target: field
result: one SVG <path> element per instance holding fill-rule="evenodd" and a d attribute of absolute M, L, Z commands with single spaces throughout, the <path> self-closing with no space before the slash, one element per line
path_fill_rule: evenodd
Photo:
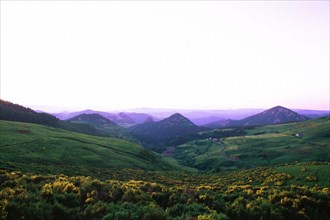
<path fill-rule="evenodd" d="M 265 166 L 289 163 L 296 161 L 330 161 L 330 121 L 326 118 L 302 122 L 279 125 L 265 126 L 245 129 L 245 135 L 241 136 L 221 138 L 214 138 L 211 136 L 206 139 L 192 141 L 176 147 L 175 157 L 181 164 L 204 170 L 208 170 L 212 169 L 221 170 L 233 169 L 245 167 L 245 168 L 261 166 Z"/>

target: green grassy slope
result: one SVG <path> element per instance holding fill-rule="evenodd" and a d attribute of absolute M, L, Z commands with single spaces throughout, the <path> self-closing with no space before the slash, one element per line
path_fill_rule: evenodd
<path fill-rule="evenodd" d="M 329 163 L 308 162 L 309 163 L 302 163 L 288 164 L 281 166 L 277 166 L 274 168 L 276 172 L 285 173 L 289 174 L 293 177 L 291 179 L 287 181 L 287 184 L 297 184 L 313 186 L 316 184 L 320 186 L 330 187 L 330 170 Z"/>
<path fill-rule="evenodd" d="M 85 169 L 91 169 L 95 168 L 100 169 L 122 168 L 143 169 L 162 169 L 166 167 L 165 163 L 160 162 L 153 154 L 136 144 L 124 140 L 113 138 L 92 136 L 40 125 L 26 123 L 5 121 L 0 121 L 0 152 L 0 167 L 4 168 L 30 170 L 37 169 L 59 172 L 68 171 L 74 173 L 78 173 Z"/>
<path fill-rule="evenodd" d="M 238 167 L 249 167 L 273 165 L 297 161 L 330 161 L 330 155 L 329 149 L 330 145 L 330 121 L 326 118 L 287 124 L 258 127 L 246 130 L 247 135 L 243 136 L 231 137 L 214 140 L 210 140 L 206 139 L 189 142 L 185 144 L 176 147 L 175 158 L 179 160 L 181 164 L 191 166 L 200 169 L 234 169 Z M 294 135 L 299 133 L 299 137 Z"/>

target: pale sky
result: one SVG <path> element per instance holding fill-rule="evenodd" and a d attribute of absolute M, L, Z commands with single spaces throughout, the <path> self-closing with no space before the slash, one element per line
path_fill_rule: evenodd
<path fill-rule="evenodd" d="M 200 109 L 267 108 L 280 105 L 290 108 L 319 109 L 329 110 L 329 1 L 177 1 L 5 1 L 1 1 L 1 98 L 10 101 L 24 105 L 57 106 L 66 109 L 87 109 L 104 110 L 142 107 Z"/>

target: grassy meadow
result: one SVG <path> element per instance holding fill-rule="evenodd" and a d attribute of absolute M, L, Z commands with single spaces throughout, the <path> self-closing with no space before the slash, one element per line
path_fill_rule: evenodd
<path fill-rule="evenodd" d="M 143 169 L 162 169 L 166 167 L 166 164 L 159 161 L 153 154 L 136 144 L 118 138 L 100 137 L 71 132 L 46 126 L 26 123 L 17 122 L 1 121 L 0 126 L 0 134 L 1 138 L 0 147 L 1 151 L 0 158 L 0 163 L 2 168 L 18 169 L 29 170 L 35 168 L 40 170 L 44 169 L 51 171 L 62 170 L 68 172 L 74 172 L 74 169 L 78 173 L 85 169 L 100 168 L 98 169 L 120 168 Z"/>
<path fill-rule="evenodd" d="M 297 161 L 330 161 L 330 122 L 327 117 L 322 119 L 315 119 L 297 123 L 293 123 L 278 125 L 264 126 L 245 129 L 246 134 L 242 136 L 238 136 L 222 138 L 213 138 L 210 134 L 210 138 L 192 141 L 176 147 L 175 153 L 175 157 L 181 164 L 205 170 L 214 169 L 220 170 L 233 169 L 244 167 L 251 167 L 275 165 Z"/>

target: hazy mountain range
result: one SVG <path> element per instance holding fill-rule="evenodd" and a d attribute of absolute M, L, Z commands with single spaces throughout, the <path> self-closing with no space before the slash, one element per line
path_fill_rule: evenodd
<path fill-rule="evenodd" d="M 227 120 L 240 120 L 254 115 L 262 112 L 267 109 L 246 109 L 224 110 L 201 110 L 159 109 L 135 109 L 136 112 L 114 112 L 96 111 L 88 109 L 87 110 L 72 112 L 50 113 L 61 120 L 66 120 L 78 115 L 83 114 L 99 114 L 111 120 L 117 124 L 125 127 L 129 127 L 134 125 L 143 123 L 144 121 L 152 119 L 154 121 L 158 121 L 166 118 L 176 113 L 179 113 L 186 117 L 190 120 L 195 124 L 201 126 L 209 126 L 214 127 L 215 124 L 230 122 Z M 303 116 L 310 118 L 316 118 L 324 116 L 329 115 L 329 111 L 323 110 L 313 110 L 295 109 L 291 109 L 295 112 Z M 146 112 L 139 112 L 144 110 Z"/>
<path fill-rule="evenodd" d="M 211 128 L 224 127 L 256 126 L 265 125 L 280 124 L 292 122 L 297 122 L 307 120 L 310 118 L 303 115 L 298 114 L 298 113 L 291 110 L 283 107 L 281 106 L 277 106 L 270 109 L 266 110 L 262 112 L 245 118 L 240 120 L 233 120 L 229 119 L 225 120 L 221 120 L 207 124 L 206 126 Z"/>
<path fill-rule="evenodd" d="M 67 112 L 53 113 L 48 113 L 54 116 L 61 120 L 67 120 L 76 116 L 83 114 L 99 114 L 117 124 L 123 127 L 128 127 L 140 124 L 146 121 L 159 121 L 168 117 L 176 113 L 180 113 L 183 116 L 189 119 L 190 121 L 199 126 L 211 126 L 209 127 L 225 126 L 228 124 L 233 124 L 237 121 L 244 119 L 262 112 L 266 111 L 266 109 L 245 109 L 223 110 L 198 110 L 176 109 L 167 109 L 145 108 L 141 108 L 139 109 L 134 109 L 134 112 L 115 112 L 97 111 L 89 109 L 80 111 Z M 291 109 L 296 113 L 303 116 L 310 118 L 316 118 L 329 115 L 329 111 L 325 110 L 317 110 L 295 109 Z M 35 110 L 35 112 L 43 112 L 41 111 Z M 2 100 L 3 103 L 6 102 Z"/>
<path fill-rule="evenodd" d="M 125 112 L 113 113 L 101 111 L 96 111 L 88 109 L 89 110 L 85 110 L 76 112 L 72 112 L 52 113 L 52 115 L 53 115 L 61 120 L 67 120 L 79 115 L 84 114 L 97 114 L 101 115 L 106 118 L 111 120 L 113 122 L 124 127 L 128 127 L 137 124 L 142 123 L 146 120 L 150 118 L 152 118 L 152 120 L 158 120 L 158 119 L 150 115 L 143 113 L 131 113 Z"/>
<path fill-rule="evenodd" d="M 46 125 L 70 131 L 98 136 L 114 137 L 130 141 L 160 153 L 166 151 L 168 147 L 178 146 L 185 143 L 195 140 L 214 139 L 228 137 L 242 136 L 246 135 L 247 130 L 259 126 L 281 124 L 295 122 L 300 122 L 312 119 L 282 106 L 277 106 L 272 108 L 238 120 L 221 118 L 218 116 L 207 115 L 211 112 L 188 112 L 184 113 L 205 126 L 195 124 L 193 120 L 180 113 L 175 113 L 166 118 L 160 119 L 149 113 L 136 113 L 124 112 L 114 113 L 89 110 L 67 113 L 60 113 L 52 115 L 45 113 L 39 113 L 29 108 L 5 101 L 0 100 L 0 120 L 27 122 Z M 321 111 L 306 110 L 307 113 L 323 116 L 325 112 Z M 242 115 L 242 111 L 236 110 L 234 113 Z M 252 111 L 248 111 L 250 115 Z"/>

